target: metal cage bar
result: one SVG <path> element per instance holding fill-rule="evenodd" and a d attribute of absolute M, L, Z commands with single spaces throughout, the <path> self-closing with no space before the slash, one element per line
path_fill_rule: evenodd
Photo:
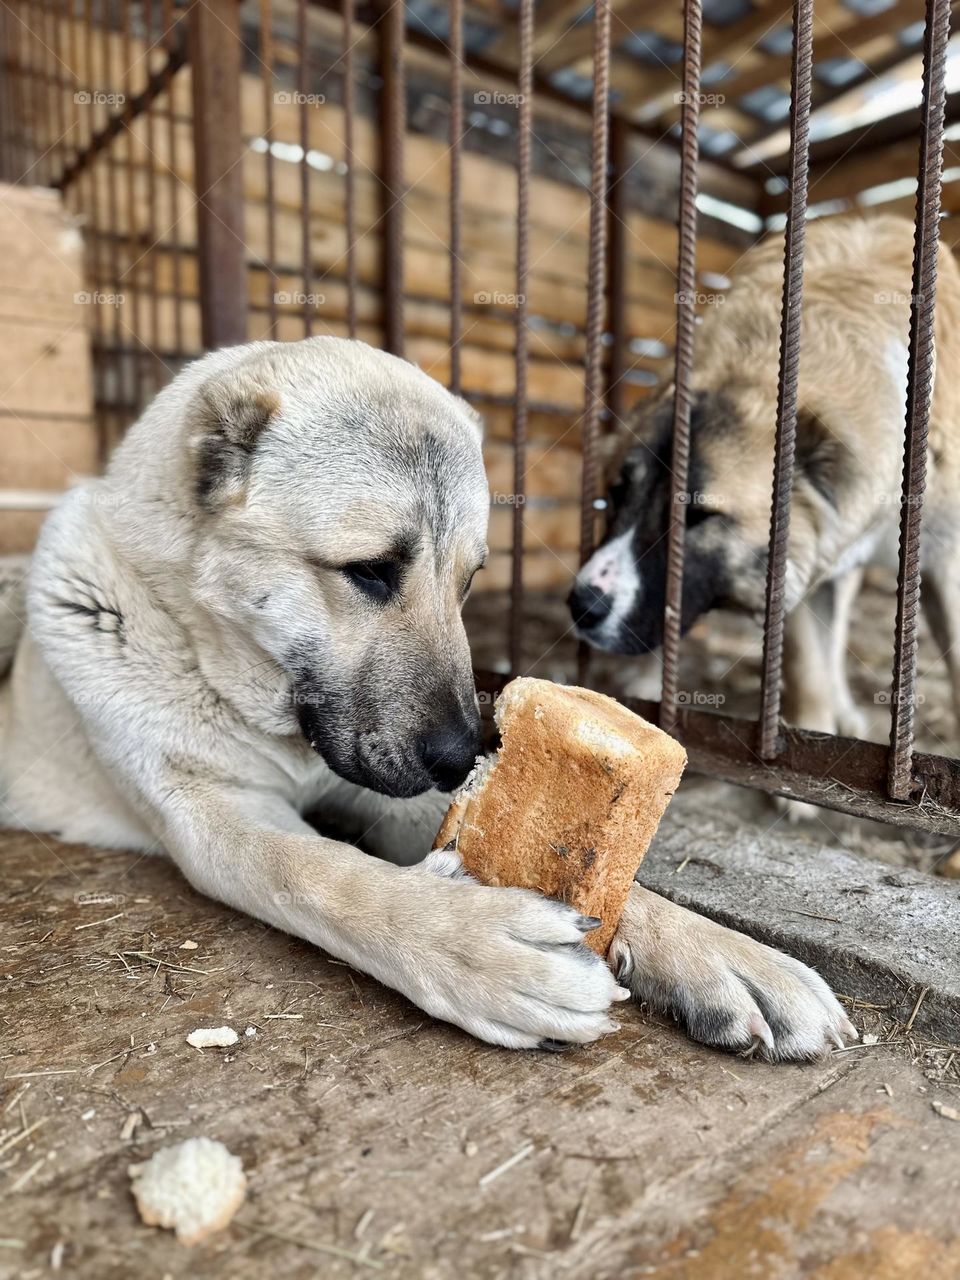
<path fill-rule="evenodd" d="M 462 387 L 460 345 L 463 329 L 462 271 L 462 208 L 463 78 L 464 36 L 463 21 L 463 0 L 450 0 L 450 79 L 449 83 L 450 105 L 449 139 L 450 143 L 449 242 L 449 331 L 450 365 L 449 384 L 452 392 L 459 396 Z"/>
<path fill-rule="evenodd" d="M 811 104 L 813 51 L 813 0 L 795 0 L 793 16 L 793 42 L 791 74 L 789 207 L 785 237 L 776 431 L 774 449 L 774 471 L 767 571 L 758 743 L 758 754 L 766 761 L 776 754 L 779 734 L 786 599 L 785 588 L 796 439 L 802 296 L 809 161 L 809 120 Z"/>
<path fill-rule="evenodd" d="M 392 353 L 403 357 L 405 350 L 404 315 L 404 236 L 406 100 L 405 61 L 405 5 L 403 0 L 386 0 L 384 12 L 377 28 L 380 42 L 380 71 L 382 79 L 380 121 L 380 177 L 382 185 L 383 259 L 382 280 L 384 347 Z"/>
<path fill-rule="evenodd" d="M 211 348 L 243 342 L 247 335 L 247 298 L 242 171 L 243 148 L 240 117 L 241 38 L 236 0 L 205 0 L 189 10 L 194 119 L 194 162 L 197 202 L 199 271 L 203 344 Z"/>
<path fill-rule="evenodd" d="M 309 74 L 310 64 L 307 13 L 307 0 L 297 0 L 298 84 L 298 100 L 300 204 L 301 265 L 303 301 L 302 307 L 304 336 L 310 337 L 313 332 L 313 261 L 311 238 L 310 167 L 309 93 L 310 89 Z"/>
<path fill-rule="evenodd" d="M 529 315 L 528 302 L 529 278 L 529 214 L 531 171 L 531 144 L 533 101 L 534 0 L 521 0 L 518 15 L 519 55 L 518 85 L 516 249 L 515 410 L 513 421 L 513 471 L 509 654 L 510 669 L 515 674 L 519 672 L 522 659 L 524 615 L 524 506 L 527 464 Z"/>
<path fill-rule="evenodd" d="M 354 60 L 354 0 L 343 0 L 342 13 L 342 44 L 345 172 L 344 179 L 344 202 L 347 303 L 346 311 L 348 336 L 355 339 L 357 331 L 357 303 L 356 218 L 356 160 L 354 150 L 354 122 L 356 111 L 356 90 Z"/>
<path fill-rule="evenodd" d="M 951 0 L 927 0 L 919 166 L 910 326 L 900 543 L 888 787 L 891 799 L 908 801 L 915 785 L 911 773 L 915 715 L 918 629 L 921 577 L 920 550 L 922 506 L 926 476 L 927 440 L 933 385 L 935 350 L 935 311 L 945 103 L 946 52 L 950 33 Z"/>
<path fill-rule="evenodd" d="M 264 139 L 266 144 L 264 152 L 266 207 L 267 267 L 267 308 L 270 338 L 276 338 L 278 321 L 278 292 L 274 138 L 274 67 L 273 0 L 260 0 L 260 51 Z"/>
<path fill-rule="evenodd" d="M 611 14 L 609 0 L 597 0 L 594 10 L 593 99 L 591 142 L 590 214 L 588 240 L 587 297 L 584 404 L 581 420 L 581 443 L 580 564 L 586 563 L 596 543 L 597 504 L 602 476 L 599 455 L 599 431 L 604 399 L 603 376 L 603 337 L 608 301 L 607 296 L 608 190 L 610 51 Z M 578 655 L 579 678 L 589 680 L 588 649 L 581 644 Z"/>
<path fill-rule="evenodd" d="M 675 731 L 677 719 L 678 670 L 682 615 L 683 564 L 690 450 L 690 432 L 693 392 L 692 383 L 695 330 L 697 213 L 696 209 L 702 25 L 702 0 L 685 0 L 682 111 L 682 140 L 679 196 L 676 331 L 673 432 L 664 616 L 663 671 L 660 723 L 667 732 Z"/>

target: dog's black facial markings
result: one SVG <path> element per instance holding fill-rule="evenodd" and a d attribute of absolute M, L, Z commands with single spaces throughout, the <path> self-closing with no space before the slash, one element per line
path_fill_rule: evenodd
<path fill-rule="evenodd" d="M 410 798 L 432 788 L 433 781 L 417 755 L 415 747 L 417 724 L 412 724 L 407 737 L 385 731 L 384 706 L 396 708 L 402 697 L 391 700 L 384 698 L 382 674 L 373 658 L 362 664 L 349 680 L 323 672 L 303 654 L 291 654 L 286 667 L 294 673 L 291 703 L 303 736 L 336 774 L 357 785 L 396 798 Z M 424 662 L 423 670 L 411 672 L 407 685 L 428 687 L 431 678 Z M 395 716 L 385 722 L 392 729 Z"/>
<path fill-rule="evenodd" d="M 668 398 L 654 408 L 644 426 L 645 442 L 633 448 L 624 461 L 621 476 L 610 492 L 611 513 L 607 541 L 629 534 L 640 585 L 637 596 L 615 635 L 607 635 L 600 643 L 619 652 L 636 654 L 654 651 L 662 645 L 667 561 L 667 537 L 671 518 L 670 496 L 674 425 L 674 405 Z M 712 506 L 709 472 L 704 460 L 703 441 L 719 436 L 735 436 L 738 420 L 732 401 L 722 393 L 697 391 L 692 404 L 690 425 L 691 447 L 686 492 L 678 496 L 683 503 L 686 532 L 681 628 L 684 634 L 702 614 L 724 602 L 730 592 L 729 571 L 723 545 L 715 532 L 721 521 L 731 522 Z"/>

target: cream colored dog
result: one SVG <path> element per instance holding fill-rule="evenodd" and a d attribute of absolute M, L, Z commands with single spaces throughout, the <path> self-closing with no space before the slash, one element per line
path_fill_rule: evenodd
<path fill-rule="evenodd" d="M 73 841 L 169 853 L 195 888 L 328 951 L 403 993 L 424 1010 L 494 1044 L 523 1048 L 591 1041 L 614 1028 L 609 1007 L 630 994 L 581 940 L 592 924 L 569 907 L 530 892 L 480 886 L 447 854 L 425 856 L 447 800 L 441 795 L 464 779 L 479 748 L 479 720 L 460 605 L 484 557 L 488 502 L 477 419 L 467 407 L 413 366 L 358 343 L 317 337 L 296 344 L 258 343 L 213 354 L 191 366 L 157 397 L 115 454 L 106 475 L 69 493 L 44 526 L 28 580 L 27 622 L 0 705 L 0 789 L 7 821 Z M 822 979 L 801 964 L 635 887 L 613 951 L 620 977 L 639 996 L 673 1012 L 700 1041 L 785 1058 L 814 1057 L 853 1031 Z M 352 831 L 368 851 L 317 833 L 304 814 Z"/>

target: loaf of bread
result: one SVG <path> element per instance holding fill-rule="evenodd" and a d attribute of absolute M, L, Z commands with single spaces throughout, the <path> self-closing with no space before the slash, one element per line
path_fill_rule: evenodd
<path fill-rule="evenodd" d="M 506 685 L 494 709 L 503 744 L 495 756 L 482 760 L 453 801 L 433 847 L 455 847 L 468 871 L 484 884 L 531 888 L 559 899 L 602 921 L 584 940 L 603 956 L 615 933 L 632 881 L 686 764 L 686 752 L 674 739 L 611 699 L 594 691 L 521 677 Z"/>

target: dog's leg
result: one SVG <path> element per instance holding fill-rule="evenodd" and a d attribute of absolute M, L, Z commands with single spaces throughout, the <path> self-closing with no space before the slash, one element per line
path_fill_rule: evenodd
<path fill-rule="evenodd" d="M 783 712 L 785 721 L 802 727 L 831 733 L 836 731 L 837 723 L 830 685 L 823 677 L 828 660 L 825 628 L 822 621 L 823 602 L 820 603 L 821 614 L 814 609 L 812 600 L 809 596 L 789 614 L 785 622 L 783 663 L 784 685 Z M 819 817 L 816 806 L 792 798 L 776 796 L 773 804 L 791 822 L 809 821 Z"/>
<path fill-rule="evenodd" d="M 958 547 L 955 554 L 940 554 L 936 568 L 924 572 L 922 582 L 922 605 L 936 645 L 946 665 L 951 685 L 952 698 L 956 720 L 956 729 L 960 732 L 960 584 L 956 579 L 957 556 L 960 552 Z"/>
<path fill-rule="evenodd" d="M 832 621 L 831 600 L 821 595 L 823 588 L 800 602 L 787 617 L 784 634 L 784 693 L 783 714 L 788 723 L 819 731 L 834 732 L 836 728 L 836 714 L 830 681 L 824 679 L 825 667 L 829 660 L 826 641 Z"/>
<path fill-rule="evenodd" d="M 863 570 L 856 568 L 836 579 L 822 584 L 794 609 L 786 621 L 784 662 L 785 690 L 784 706 L 786 720 L 802 727 L 828 732 L 840 732 L 850 736 L 860 736 L 864 729 L 864 717 L 855 704 L 847 673 L 849 631 L 852 609 L 862 582 Z"/>
<path fill-rule="evenodd" d="M 609 958 L 621 982 L 629 985 L 636 999 L 674 1017 L 693 1039 L 718 1048 L 751 1053 L 756 1052 L 773 1061 L 814 1059 L 858 1034 L 828 987 L 815 971 L 793 958 L 676 905 L 634 883 Z"/>
<path fill-rule="evenodd" d="M 367 852 L 398 865 L 413 865 L 427 856 L 452 797 L 433 790 L 411 799 L 396 799 L 379 794 L 338 779 L 335 785 L 325 792 L 319 806 L 307 814 L 309 821 L 322 832 L 348 840 Z"/>
<path fill-rule="evenodd" d="M 862 585 L 863 569 L 859 566 L 828 584 L 833 596 L 832 622 L 828 640 L 829 668 L 838 733 L 851 737 L 862 737 L 866 729 L 866 716 L 856 705 L 848 676 L 849 638 L 852 610 Z"/>
<path fill-rule="evenodd" d="M 570 1042 L 589 1042 L 617 1027 L 607 1014 L 611 1002 L 628 998 L 606 965 L 581 940 L 597 922 L 560 903 L 526 890 L 482 887 L 463 872 L 455 855 L 434 853 L 418 866 L 400 868 L 372 858 L 350 845 L 320 837 L 277 795 L 210 784 L 198 786 L 196 778 L 181 787 L 167 783 L 154 794 L 164 843 L 190 882 L 200 891 L 287 932 L 307 940 L 403 993 L 423 1010 L 492 1043 L 515 1048 L 557 1047 Z"/>

